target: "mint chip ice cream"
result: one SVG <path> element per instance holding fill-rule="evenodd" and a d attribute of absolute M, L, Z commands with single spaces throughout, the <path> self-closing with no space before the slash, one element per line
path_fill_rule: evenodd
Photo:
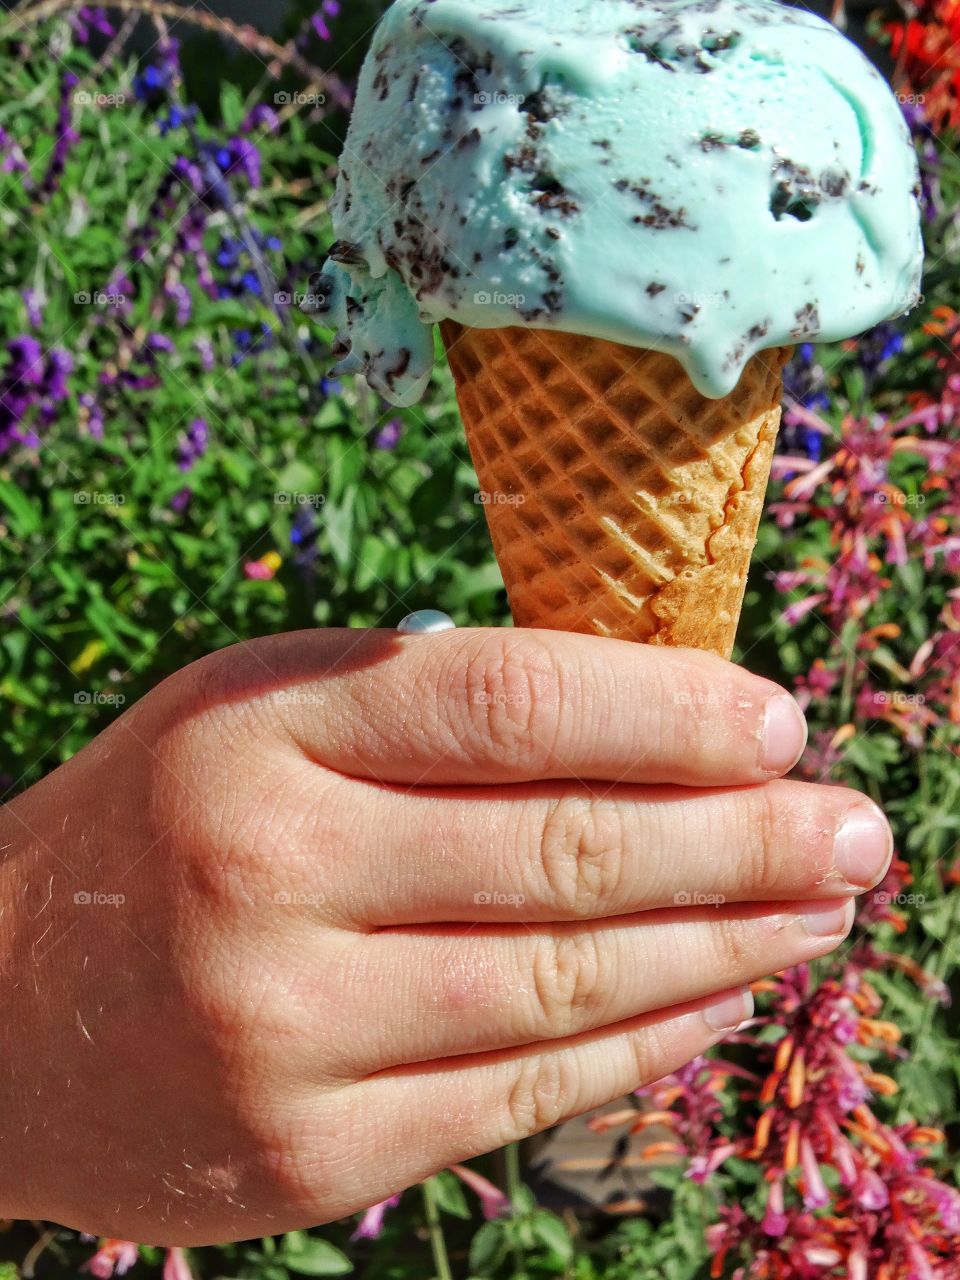
<path fill-rule="evenodd" d="M 918 297 L 922 255 L 915 155 L 897 103 L 879 73 L 843 35 L 813 14 L 762 0 L 396 0 L 378 27 L 362 73 L 332 210 L 336 239 L 320 279 L 316 307 L 336 329 L 341 371 L 363 372 L 372 387 L 397 406 L 414 403 L 424 393 L 434 361 L 433 324 L 447 318 L 482 330 L 514 326 L 553 329 L 669 353 L 681 362 L 700 393 L 717 398 L 730 394 L 755 351 L 809 339 L 845 339 L 910 308 Z"/>

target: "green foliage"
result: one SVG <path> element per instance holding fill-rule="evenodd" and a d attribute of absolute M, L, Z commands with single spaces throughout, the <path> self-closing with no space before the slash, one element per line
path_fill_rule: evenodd
<path fill-rule="evenodd" d="M 195 262 L 178 260 L 172 233 L 191 203 L 185 188 L 158 221 L 150 211 L 172 165 L 195 144 L 179 129 L 162 134 L 154 111 L 133 99 L 133 67 L 114 67 L 110 84 L 98 82 L 90 55 L 74 49 L 69 60 L 85 85 L 128 95 L 122 108 L 82 108 L 62 185 L 49 202 L 6 174 L 0 194 L 0 325 L 7 339 L 28 331 L 23 288 L 46 297 L 38 338 L 45 351 L 63 345 L 74 358 L 69 397 L 52 422 L 39 427 L 41 446 L 0 453 L 0 793 L 25 787 L 68 758 L 165 676 L 211 651 L 260 635 L 316 626 L 393 626 L 412 609 L 441 607 L 463 626 L 510 621 L 448 375 L 442 359 L 424 404 L 398 413 L 353 380 L 338 388 L 327 383 L 329 335 L 293 308 L 252 292 L 214 298 L 198 285 Z M 670 1218 L 641 1217 L 602 1227 L 545 1211 L 520 1187 L 506 1216 L 485 1223 L 453 1174 L 441 1173 L 432 1182 L 455 1275 L 487 1280 L 692 1280 L 707 1271 L 704 1229 L 715 1217 L 712 1193 L 671 1171 L 655 1178 L 670 1198 Z M 905 939 L 882 927 L 877 940 L 903 952 L 940 981 L 957 983 L 951 945 L 960 925 L 960 893 L 944 894 L 941 871 L 960 835 L 959 732 L 944 727 L 924 748 L 908 747 L 894 728 L 878 722 L 848 744 L 833 780 L 859 787 L 885 803 L 916 876 Z M 332 236 L 326 210 L 341 119 L 306 121 L 294 112 L 279 132 L 257 135 L 265 184 L 237 192 L 237 208 L 216 210 L 204 223 L 203 248 L 215 261 L 221 240 L 257 229 L 282 241 L 263 255 L 270 278 L 282 292 L 304 291 Z M 435 1274 L 420 1197 L 411 1192 L 388 1218 L 379 1241 L 350 1241 L 353 1223 L 190 1254 L 202 1280 L 270 1280 L 355 1274 L 375 1280 L 429 1280 Z M 772 574 L 832 554 L 826 521 L 811 519 L 788 531 L 765 522 L 744 617 L 742 658 L 783 683 L 805 676 L 831 640 L 825 625 L 786 626 Z M 886 1010 L 901 1025 L 912 1056 L 896 1070 L 902 1093 L 889 1102 L 889 1118 L 960 1124 L 957 1014 L 943 1014 L 899 972 L 875 976 Z M 8 67 L 0 124 L 19 138 L 35 176 L 42 177 L 53 142 L 61 64 L 35 55 Z M 878 646 L 871 663 L 894 677 L 929 635 L 944 598 L 915 561 L 891 571 L 902 642 Z M 239 88 L 258 78 L 231 65 L 231 77 L 195 127 L 201 144 L 240 130 L 250 104 Z M 856 414 L 869 410 L 862 373 L 849 353 L 829 351 L 836 396 Z M 933 258 L 926 308 L 950 301 L 960 249 L 955 234 Z M 157 358 L 157 385 L 142 390 L 115 377 L 126 359 L 144 376 L 143 340 L 151 332 L 168 336 L 173 348 Z M 351 11 L 346 37 L 326 61 L 347 74 L 380 0 Z M 751 1162 L 730 1160 L 719 1183 L 728 1197 L 753 1208 L 760 1193 Z M 187 473 L 179 468 L 180 439 L 195 417 L 207 421 L 212 443 Z M 122 317 L 84 301 L 126 273 L 133 281 L 129 312 Z M 853 719 L 852 674 L 830 710 L 812 714 L 814 732 L 829 733 Z M 898 367 L 902 390 L 924 385 L 923 346 L 915 332 Z M 49 1247 L 58 1271 L 73 1272 L 90 1249 L 64 1231 Z M 165 286 L 174 272 L 193 302 L 189 318 L 178 324 Z M 200 44 L 186 57 L 188 84 L 204 84 L 209 45 Z M 90 430 L 85 394 L 96 397 L 105 417 L 102 439 Z M 943 190 L 960 193 L 960 161 L 945 155 Z M 244 568 L 274 554 L 280 563 L 272 577 L 250 578 Z M 909 495 L 917 490 L 906 459 L 896 459 L 896 480 Z M 378 433 L 398 421 L 396 448 L 378 448 Z M 263 334 L 252 353 L 239 352 L 238 333 Z M 159 1266 L 163 1252 L 144 1249 L 141 1270 Z M 18 1280 L 17 1265 L 3 1262 L 0 1280 Z M 144 255 L 134 254 L 138 235 L 150 225 Z M 843 637 L 854 669 L 856 636 Z M 42 34 L 59 48 L 60 24 Z"/>

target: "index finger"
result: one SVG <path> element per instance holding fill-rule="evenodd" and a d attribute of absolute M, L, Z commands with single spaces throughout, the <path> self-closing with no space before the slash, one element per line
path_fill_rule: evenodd
<path fill-rule="evenodd" d="M 716 656 L 693 650 L 674 650 L 591 636 L 550 631 L 465 629 L 424 636 L 397 636 L 386 646 L 383 632 L 315 632 L 283 637 L 278 661 L 296 673 L 297 699 L 288 688 L 281 714 L 292 736 L 315 761 L 350 776 L 411 785 L 478 785 L 553 779 L 716 786 L 749 784 L 782 775 L 797 762 L 806 741 L 806 725 L 798 704 L 783 689 Z M 364 662 L 357 654 L 380 645 L 381 659 Z M 302 676 L 312 654 L 316 676 Z"/>

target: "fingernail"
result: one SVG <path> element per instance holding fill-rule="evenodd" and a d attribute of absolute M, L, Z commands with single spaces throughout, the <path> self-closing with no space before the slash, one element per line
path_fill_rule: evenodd
<path fill-rule="evenodd" d="M 789 694 L 779 694 L 767 702 L 761 738 L 760 767 L 765 771 L 778 774 L 787 772 L 797 763 L 805 748 L 807 737 L 806 720 L 797 703 Z"/>
<path fill-rule="evenodd" d="M 843 819 L 835 837 L 835 866 L 849 884 L 867 888 L 872 887 L 882 880 L 891 862 L 894 850 L 892 830 L 881 810 L 872 804 L 861 803 L 848 812 Z"/>
<path fill-rule="evenodd" d="M 820 905 L 812 905 L 802 914 L 801 919 L 804 928 L 811 937 L 823 938 L 846 933 L 849 927 L 850 903 L 837 904 L 828 902 Z"/>
<path fill-rule="evenodd" d="M 727 1031 L 735 1029 L 752 1016 L 754 1009 L 754 1001 L 752 993 L 748 987 L 740 991 L 726 994 L 704 1008 L 702 1016 L 710 1029 L 717 1032 Z"/>

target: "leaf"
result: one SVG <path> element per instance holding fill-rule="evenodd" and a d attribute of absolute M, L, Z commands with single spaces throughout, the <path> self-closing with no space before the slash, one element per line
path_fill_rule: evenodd
<path fill-rule="evenodd" d="M 228 83 L 222 87 L 220 98 L 221 113 L 225 130 L 232 133 L 238 131 L 243 121 L 245 114 L 243 97 L 238 86 Z"/>
<path fill-rule="evenodd" d="M 444 1170 L 432 1179 L 437 1204 L 445 1212 L 460 1219 L 469 1220 L 471 1216 L 470 1210 L 461 1184 L 454 1174 Z"/>
<path fill-rule="evenodd" d="M 0 503 L 6 512 L 8 523 L 18 537 L 26 538 L 40 531 L 42 527 L 42 516 L 38 508 L 23 492 L 17 485 L 4 478 L 0 478 Z"/>
<path fill-rule="evenodd" d="M 533 1231 L 536 1238 L 566 1263 L 572 1258 L 574 1251 L 573 1241 L 564 1223 L 554 1215 L 541 1209 L 532 1218 Z"/>
<path fill-rule="evenodd" d="M 355 558 L 353 550 L 353 540 L 354 528 L 353 511 L 355 494 L 352 490 L 346 496 L 342 504 L 327 502 L 323 509 L 323 521 L 331 554 L 338 569 L 347 576 L 355 567 Z"/>
<path fill-rule="evenodd" d="M 295 1274 L 309 1276 L 332 1276 L 349 1274 L 354 1269 L 351 1260 L 340 1250 L 322 1238 L 311 1236 L 304 1232 L 291 1232 L 284 1236 L 281 1257 L 283 1264 Z"/>
<path fill-rule="evenodd" d="M 469 1265 L 472 1272 L 479 1276 L 490 1276 L 506 1257 L 507 1243 L 503 1224 L 498 1221 L 491 1221 L 484 1224 L 479 1230 L 471 1243 L 469 1255 Z"/>
<path fill-rule="evenodd" d="M 521 1184 L 517 1189 L 514 1195 L 513 1202 L 513 1206 L 515 1213 L 522 1214 L 532 1214 L 537 1208 L 536 1198 L 531 1188 L 525 1184 Z"/>

